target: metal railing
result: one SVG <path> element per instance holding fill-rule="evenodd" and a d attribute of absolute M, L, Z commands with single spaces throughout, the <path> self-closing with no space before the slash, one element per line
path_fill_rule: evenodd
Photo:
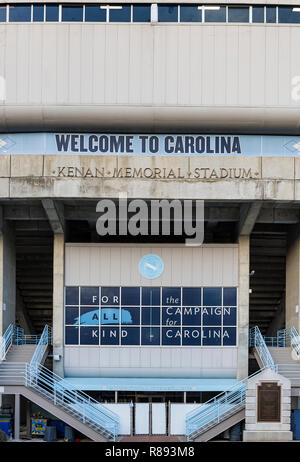
<path fill-rule="evenodd" d="M 206 402 L 187 414 L 185 419 L 186 427 L 186 436 L 188 441 L 192 440 L 237 412 L 244 408 L 246 395 L 246 383 L 248 379 L 258 374 L 266 368 L 263 368 L 238 383 L 225 392 L 223 392 Z"/>
<path fill-rule="evenodd" d="M 273 359 L 267 346 L 265 340 L 260 331 L 257 325 L 256 327 L 251 328 L 249 332 L 249 345 L 256 348 L 262 363 L 262 366 L 265 368 L 275 369 L 275 365 Z"/>
<path fill-rule="evenodd" d="M 1 366 L 0 371 L 0 384 L 9 385 L 23 385 L 33 390 L 56 406 L 63 410 L 99 433 L 114 441 L 119 433 L 120 425 L 119 416 L 97 401 L 87 395 L 83 392 L 72 389 L 66 381 L 54 373 L 43 366 L 35 364 L 34 367 L 27 363 L 4 362 Z"/>
<path fill-rule="evenodd" d="M 4 360 L 6 356 L 8 350 L 13 342 L 14 336 L 14 325 L 12 324 L 10 324 L 6 330 L 0 341 L 0 362 Z"/>
<path fill-rule="evenodd" d="M 40 364 L 44 355 L 47 345 L 52 344 L 52 328 L 46 325 L 40 336 L 24 336 L 24 330 L 11 324 L 3 336 L 0 346 L 0 357 L 4 359 L 10 346 L 14 343 L 18 345 L 31 344 L 37 344 L 36 348 L 30 363 L 2 361 L 0 369 L 0 384 L 13 385 L 23 385 L 34 390 L 49 401 L 77 419 L 108 438 L 114 441 L 119 433 L 120 425 L 119 416 L 97 401 L 87 395 L 81 391 L 74 390 L 74 385 L 71 387 L 69 383 L 51 371 Z"/>
<path fill-rule="evenodd" d="M 35 367 L 40 364 L 42 360 L 45 353 L 46 347 L 51 344 L 52 344 L 52 329 L 50 326 L 46 325 L 41 335 L 38 343 L 32 358 L 30 364 L 31 367 Z"/>
<path fill-rule="evenodd" d="M 293 326 L 287 328 L 279 330 L 276 337 L 264 337 L 265 342 L 267 346 L 274 347 L 280 347 L 285 348 L 290 346 L 300 360 L 300 337 L 297 329 Z"/>

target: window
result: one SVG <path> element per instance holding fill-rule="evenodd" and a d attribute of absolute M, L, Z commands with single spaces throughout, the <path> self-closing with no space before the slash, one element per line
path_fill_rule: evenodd
<path fill-rule="evenodd" d="M 232 6 L 228 7 L 228 22 L 232 22 L 245 23 L 249 22 L 249 7 L 230 7 Z"/>
<path fill-rule="evenodd" d="M 102 8 L 98 5 L 86 5 L 85 8 L 85 21 L 88 22 L 106 22 L 107 9 L 100 9 Z"/>
<path fill-rule="evenodd" d="M 44 20 L 44 5 L 33 5 L 33 21 L 36 22 L 43 22 Z"/>
<path fill-rule="evenodd" d="M 253 6 L 252 9 L 252 22 L 255 23 L 264 23 L 264 7 L 262 6 Z"/>
<path fill-rule="evenodd" d="M 161 22 L 178 22 L 178 6 L 176 5 L 158 5 L 158 21 Z"/>
<path fill-rule="evenodd" d="M 91 287 L 65 287 L 65 345 L 107 345 L 130 346 L 138 345 L 177 346 L 223 346 L 236 345 L 237 307 L 237 289 L 232 287 Z"/>
<path fill-rule="evenodd" d="M 180 8 L 180 22 L 202 22 L 202 7 L 197 5 L 181 5 Z"/>
<path fill-rule="evenodd" d="M 63 5 L 62 8 L 62 21 L 73 22 L 82 22 L 83 20 L 83 6 L 77 5 L 66 5 L 68 6 Z"/>
<path fill-rule="evenodd" d="M 289 23 L 291 24 L 296 23 L 300 23 L 300 8 L 298 7 L 291 7 L 279 6 L 278 9 L 278 22 L 281 23 Z"/>
<path fill-rule="evenodd" d="M 150 22 L 151 18 L 151 9 L 150 5 L 133 5 L 133 22 Z"/>
<path fill-rule="evenodd" d="M 226 22 L 226 7 L 216 6 L 204 6 L 205 20 L 205 22 Z"/>
<path fill-rule="evenodd" d="M 131 20 L 131 6 L 129 5 L 111 5 L 109 8 L 109 22 L 130 22 Z"/>
<path fill-rule="evenodd" d="M 51 5 L 47 4 L 46 7 L 46 21 L 52 22 L 58 22 L 59 16 L 59 9 L 58 5 L 55 4 Z"/>
<path fill-rule="evenodd" d="M 6 6 L 0 6 L 0 22 L 6 22 Z"/>
<path fill-rule="evenodd" d="M 266 7 L 266 22 L 269 23 L 276 23 L 276 7 Z"/>
<path fill-rule="evenodd" d="M 19 5 L 10 5 L 9 8 L 9 21 L 12 22 L 30 22 L 31 20 L 31 5 L 27 5 L 21 4 Z"/>

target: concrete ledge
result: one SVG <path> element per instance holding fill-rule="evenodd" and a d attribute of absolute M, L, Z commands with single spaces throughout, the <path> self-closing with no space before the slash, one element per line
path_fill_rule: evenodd
<path fill-rule="evenodd" d="M 265 442 L 270 441 L 279 442 L 288 441 L 292 441 L 293 437 L 293 433 L 290 431 L 244 431 L 243 434 L 243 441 L 248 442 Z"/>

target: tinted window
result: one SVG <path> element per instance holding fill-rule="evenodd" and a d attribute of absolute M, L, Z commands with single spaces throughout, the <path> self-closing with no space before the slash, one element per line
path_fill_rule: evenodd
<path fill-rule="evenodd" d="M 158 5 L 158 21 L 161 22 L 178 22 L 178 6 L 170 5 Z"/>
<path fill-rule="evenodd" d="M 133 5 L 133 22 L 150 22 L 151 16 L 150 9 L 150 5 Z"/>
<path fill-rule="evenodd" d="M 160 288 L 158 287 L 143 287 L 142 290 L 142 304 L 144 305 L 148 305 L 152 306 L 154 305 L 159 306 L 160 304 Z"/>
<path fill-rule="evenodd" d="M 181 289 L 179 288 L 162 288 L 162 305 L 173 305 L 180 306 L 181 304 Z"/>
<path fill-rule="evenodd" d="M 203 305 L 206 306 L 220 306 L 222 303 L 222 289 L 220 288 L 204 288 L 203 291 Z"/>
<path fill-rule="evenodd" d="M 183 307 L 182 310 L 182 325 L 188 326 L 201 325 L 201 308 L 199 307 Z"/>
<path fill-rule="evenodd" d="M 6 6 L 0 6 L 0 22 L 6 22 Z"/>
<path fill-rule="evenodd" d="M 181 329 L 179 328 L 163 327 L 162 330 L 162 344 L 165 345 L 180 345 L 181 343 Z"/>
<path fill-rule="evenodd" d="M 236 299 L 237 292 L 236 288 L 224 288 L 223 291 L 223 306 L 236 306 L 237 302 L 237 297 Z"/>
<path fill-rule="evenodd" d="M 236 328 L 224 328 L 223 331 L 223 345 L 229 346 L 236 345 Z"/>
<path fill-rule="evenodd" d="M 181 308 L 179 307 L 169 307 L 165 308 L 162 308 L 162 324 L 165 325 L 180 325 L 181 321 Z"/>
<path fill-rule="evenodd" d="M 44 5 L 33 5 L 33 21 L 37 22 L 41 22 L 44 21 Z"/>
<path fill-rule="evenodd" d="M 99 5 L 86 5 L 85 8 L 85 21 L 90 22 L 106 22 L 106 17 L 107 11 L 106 9 L 102 9 Z"/>
<path fill-rule="evenodd" d="M 226 326 L 230 326 L 228 325 L 235 326 L 236 324 L 236 308 L 223 308 L 223 325 Z"/>
<path fill-rule="evenodd" d="M 104 345 L 118 345 L 119 343 L 119 339 L 120 331 L 119 327 L 109 326 L 105 326 L 107 327 L 101 327 L 101 344 Z"/>
<path fill-rule="evenodd" d="M 184 327 L 186 328 L 182 328 L 182 345 L 200 346 L 201 344 L 201 330 L 199 327 L 198 329 L 194 328 L 190 328 Z"/>
<path fill-rule="evenodd" d="M 100 318 L 99 310 L 98 308 L 86 307 L 81 307 L 80 310 L 80 324 L 83 325 L 99 325 L 99 316 Z"/>
<path fill-rule="evenodd" d="M 182 301 L 183 306 L 197 306 L 201 305 L 201 289 L 199 288 L 183 288 L 182 293 L 183 300 Z"/>
<path fill-rule="evenodd" d="M 180 8 L 180 22 L 201 22 L 202 20 L 202 9 L 198 9 L 198 5 L 181 5 Z"/>
<path fill-rule="evenodd" d="M 80 300 L 81 305 L 99 305 L 99 288 L 97 287 L 81 287 Z"/>
<path fill-rule="evenodd" d="M 30 22 L 31 20 L 31 6 L 29 5 L 22 5 L 24 4 L 20 5 L 9 6 L 9 21 L 12 22 Z"/>
<path fill-rule="evenodd" d="M 83 7 L 78 5 L 79 6 L 64 6 L 63 4 L 62 9 L 62 21 L 75 21 L 82 22 L 83 20 Z"/>
<path fill-rule="evenodd" d="M 66 305 L 79 305 L 79 288 L 77 287 L 66 287 Z"/>
<path fill-rule="evenodd" d="M 266 7 L 266 22 L 269 23 L 276 23 L 276 7 Z"/>
<path fill-rule="evenodd" d="M 135 308 L 126 307 L 122 307 L 121 310 L 121 324 L 136 325 L 140 325 L 140 308 L 135 307 Z"/>
<path fill-rule="evenodd" d="M 214 328 L 204 327 L 202 331 L 202 339 L 203 345 L 209 345 L 216 346 L 221 345 L 222 340 L 221 333 L 221 328 Z"/>
<path fill-rule="evenodd" d="M 102 287 L 101 290 L 101 305 L 119 305 L 120 301 L 120 288 L 118 287 Z"/>
<path fill-rule="evenodd" d="M 112 22 L 130 22 L 131 20 L 131 6 L 129 5 L 125 5 L 121 6 L 117 5 L 112 5 L 118 9 L 113 8 L 110 8 L 109 13 L 109 21 Z"/>
<path fill-rule="evenodd" d="M 79 328 L 77 327 L 66 327 L 65 330 L 65 343 L 68 345 L 74 345 L 78 344 L 79 338 Z"/>
<path fill-rule="evenodd" d="M 300 23 L 300 8 L 298 7 L 296 11 L 292 11 L 296 8 L 284 7 L 279 6 L 278 9 L 278 22 L 281 23 Z"/>
<path fill-rule="evenodd" d="M 244 8 L 242 7 L 228 7 L 228 22 L 249 22 L 249 7 Z"/>
<path fill-rule="evenodd" d="M 121 344 L 124 345 L 139 345 L 140 343 L 140 329 L 137 327 L 130 327 L 126 328 L 121 328 Z"/>
<path fill-rule="evenodd" d="M 58 5 L 46 5 L 46 21 L 50 21 L 48 22 L 54 21 L 58 21 L 59 17 L 59 9 Z"/>
<path fill-rule="evenodd" d="M 80 330 L 80 344 L 83 345 L 99 345 L 99 328 L 97 327 L 81 327 Z"/>
<path fill-rule="evenodd" d="M 142 324 L 145 325 L 160 325 L 160 308 L 156 307 L 154 308 L 142 307 Z"/>
<path fill-rule="evenodd" d="M 66 307 L 65 312 L 65 323 L 71 325 L 75 325 L 79 323 L 79 308 L 73 307 Z"/>
<path fill-rule="evenodd" d="M 220 307 L 215 308 L 211 308 L 207 307 L 209 308 L 202 308 L 203 324 L 204 325 L 211 325 L 209 326 L 221 325 L 222 317 L 222 308 Z"/>
<path fill-rule="evenodd" d="M 264 7 L 257 6 L 259 7 L 253 7 L 252 10 L 252 22 L 255 23 L 263 23 L 264 21 Z"/>
<path fill-rule="evenodd" d="M 160 343 L 160 328 L 154 327 L 155 328 L 147 327 L 143 327 L 142 330 L 142 344 L 145 345 L 159 345 Z"/>
<path fill-rule="evenodd" d="M 140 288 L 138 287 L 129 287 L 125 288 L 121 288 L 121 299 L 122 305 L 140 305 Z"/>
<path fill-rule="evenodd" d="M 205 22 L 226 22 L 226 8 L 224 7 L 206 7 L 204 8 L 205 16 Z"/>

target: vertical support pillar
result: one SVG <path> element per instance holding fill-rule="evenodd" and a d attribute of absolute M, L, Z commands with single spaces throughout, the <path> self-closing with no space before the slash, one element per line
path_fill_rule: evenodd
<path fill-rule="evenodd" d="M 63 324 L 64 318 L 63 310 L 64 300 L 63 293 L 64 295 L 64 249 L 65 243 L 64 234 L 54 234 L 53 249 L 53 356 L 58 356 L 61 358 L 53 361 L 53 371 L 60 376 L 64 378 L 64 361 L 63 354 L 64 350 L 63 346 L 64 332 Z"/>
<path fill-rule="evenodd" d="M 20 394 L 15 394 L 15 399 L 14 418 L 14 438 L 15 440 L 19 440 L 20 438 Z"/>
<path fill-rule="evenodd" d="M 115 391 L 115 395 L 114 393 L 115 397 L 115 403 L 118 403 L 118 391 Z"/>
<path fill-rule="evenodd" d="M 288 236 L 288 241 L 286 261 L 286 292 L 285 315 L 286 327 L 294 326 L 300 332 L 300 229 L 298 225 Z"/>
<path fill-rule="evenodd" d="M 16 266 L 15 243 L 15 237 L 14 226 L 10 223 L 4 221 L 0 235 L 0 337 L 5 331 L 10 323 L 15 323 L 16 305 Z"/>
<path fill-rule="evenodd" d="M 239 246 L 239 281 L 238 304 L 238 334 L 237 373 L 237 379 L 240 380 L 248 376 L 248 357 L 249 345 L 248 347 L 249 339 L 249 283 L 250 261 L 250 239 L 249 235 L 240 235 L 238 240 Z"/>

